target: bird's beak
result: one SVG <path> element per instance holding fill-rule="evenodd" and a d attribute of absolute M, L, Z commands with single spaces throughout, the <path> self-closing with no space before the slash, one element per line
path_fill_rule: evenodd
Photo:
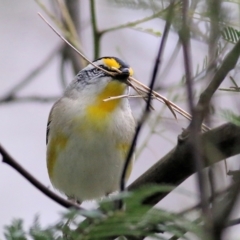
<path fill-rule="evenodd" d="M 133 71 L 132 68 L 120 68 L 119 71 L 120 69 L 121 73 L 117 73 L 115 77 L 115 79 L 122 81 L 126 82 L 125 81 L 129 78 L 128 77 L 133 75 Z"/>

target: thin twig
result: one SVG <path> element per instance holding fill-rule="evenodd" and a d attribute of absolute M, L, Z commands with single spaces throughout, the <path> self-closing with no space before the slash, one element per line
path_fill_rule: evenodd
<path fill-rule="evenodd" d="M 159 123 L 160 120 L 164 118 L 163 115 L 163 111 L 165 110 L 166 105 L 163 105 L 163 107 L 161 109 L 158 113 L 153 122 L 151 122 L 150 126 L 150 130 L 147 135 L 148 136 L 145 136 L 144 140 L 139 147 L 139 144 L 137 150 L 137 151 L 135 155 L 136 159 L 138 159 L 138 158 L 145 147 L 147 147 L 147 144 L 149 140 L 153 134 L 157 133 L 156 131 L 156 127 Z M 164 139 L 164 137 L 161 133 L 161 137 L 163 137 Z M 172 119 L 171 120 L 175 120 L 176 119 Z M 169 117 L 168 120 L 170 120 L 170 119 Z M 165 118 L 166 119 L 168 118 Z"/>
<path fill-rule="evenodd" d="M 79 7 L 79 1 L 66 1 L 66 3 L 65 4 L 63 0 L 58 0 L 57 3 L 58 1 L 59 8 L 63 17 L 64 25 L 66 29 L 63 32 L 68 40 L 82 52 L 83 52 L 82 46 L 79 38 L 77 28 L 79 27 L 78 24 L 79 23 L 78 18 L 80 8 Z M 84 68 L 86 65 L 86 61 L 77 54 L 71 47 L 66 44 L 65 49 L 61 52 L 64 54 L 63 57 L 68 59 L 71 61 L 74 72 L 76 74 L 78 73 L 80 69 Z"/>
<path fill-rule="evenodd" d="M 176 115 L 172 109 L 172 108 L 177 112 L 186 118 L 190 120 L 191 120 L 191 115 L 164 97 L 162 96 L 158 93 L 154 91 L 151 91 L 152 95 L 158 100 L 166 104 L 170 110 L 173 114 L 176 119 Z M 77 49 L 60 34 L 59 34 L 57 30 L 53 28 L 47 20 L 39 13 L 38 12 L 39 15 L 55 33 L 66 43 L 70 46 L 82 57 L 90 64 L 106 73 L 111 76 L 115 76 L 117 73 L 110 72 L 98 66 L 92 62 L 87 58 L 86 58 L 84 54 L 83 54 Z M 141 83 L 132 77 L 127 78 L 129 79 L 132 87 L 140 94 L 142 94 L 139 92 L 142 92 L 146 94 L 148 94 L 150 90 L 150 88 Z M 207 126 L 203 125 L 203 130 L 206 131 L 210 129 Z M 144 95 L 143 98 L 145 98 Z"/>
<path fill-rule="evenodd" d="M 158 93 L 146 86 L 132 77 L 129 77 L 129 78 L 131 81 L 132 86 L 134 82 L 135 85 L 136 83 L 135 87 L 138 91 L 138 93 L 140 93 L 142 92 L 146 94 L 147 97 L 149 95 L 149 92 L 151 92 L 151 98 L 154 98 L 165 104 L 169 109 L 173 115 L 176 120 L 177 118 L 177 117 L 172 107 L 172 105 L 169 100 L 162 96 Z M 180 112 L 182 113 L 184 110 Z M 145 98 L 147 99 L 149 98 Z"/>
<path fill-rule="evenodd" d="M 67 49 L 65 47 L 62 51 L 61 61 L 59 66 L 60 78 L 60 82 L 63 90 L 65 90 L 67 86 L 67 81 L 65 75 L 65 63 L 67 62 L 67 58 L 66 53 L 65 53 Z"/>
<path fill-rule="evenodd" d="M 235 226 L 240 224 L 240 218 L 238 218 L 236 219 L 230 220 L 226 223 L 224 227 L 226 228 L 229 227 Z"/>
<path fill-rule="evenodd" d="M 222 197 L 225 194 L 229 193 L 229 191 L 231 188 L 231 186 L 226 188 L 225 189 L 214 193 L 214 197 L 212 194 L 209 198 L 208 196 L 208 202 L 211 203 L 218 197 Z M 196 204 L 195 205 L 183 210 L 182 211 L 177 214 L 179 215 L 184 215 L 189 213 L 201 207 L 201 202 L 200 202 Z"/>
<path fill-rule="evenodd" d="M 176 186 L 180 184 L 190 176 L 197 171 L 194 166 L 193 157 L 191 147 L 192 141 L 188 139 L 182 142 L 178 142 L 178 145 L 171 150 L 156 163 L 144 173 L 129 186 L 128 189 L 130 191 L 137 189 L 141 186 L 148 184 L 167 184 Z M 200 135 L 201 141 L 203 147 L 203 151 L 204 167 L 207 167 L 224 159 L 235 155 L 240 153 L 240 127 L 235 125 L 231 123 L 227 123 Z M 146 199 L 144 203 L 152 205 L 155 205 L 167 195 L 167 193 L 156 193 L 156 194 Z"/>
<path fill-rule="evenodd" d="M 67 28 L 75 41 L 74 42 L 78 49 L 81 49 L 82 52 L 81 46 L 80 48 L 79 43 L 78 35 L 76 29 L 69 12 L 66 5 L 63 0 L 57 0 L 57 2 L 59 5 L 59 7 L 61 11 L 62 15 L 67 26 Z"/>
<path fill-rule="evenodd" d="M 51 191 L 40 182 L 28 172 L 18 163 L 13 159 L 3 147 L 3 146 L 0 145 L 0 153 L 2 156 L 2 162 L 7 164 L 12 167 L 18 172 L 32 184 L 38 189 L 45 195 L 59 204 L 65 208 L 73 208 L 81 210 L 85 210 L 84 209 L 77 205 L 69 201 L 62 198 L 53 192 Z"/>
<path fill-rule="evenodd" d="M 166 64 L 165 67 L 162 72 L 160 76 L 159 75 L 159 79 L 164 79 L 167 74 L 168 70 L 169 70 L 170 66 L 173 66 L 175 60 L 176 60 L 181 48 L 181 46 L 180 39 L 179 39 L 175 47 L 174 48 L 173 53 L 172 53 L 170 58 Z"/>
<path fill-rule="evenodd" d="M 4 96 L 0 98 L 0 102 L 8 102 L 11 100 L 12 102 L 12 99 L 15 100 L 15 96 L 19 90 L 20 90 L 32 81 L 33 81 L 35 76 L 39 74 L 42 70 L 48 66 L 48 65 L 53 59 L 57 54 L 59 54 L 60 49 L 62 49 L 62 45 L 60 45 L 52 51 L 50 53 L 40 64 L 39 66 L 38 66 L 33 70 L 25 77 L 21 80 L 10 90 Z"/>
<path fill-rule="evenodd" d="M 97 26 L 96 16 L 96 12 L 95 7 L 96 9 L 95 2 L 94 0 L 90 0 L 91 17 L 92 29 L 93 33 L 94 47 L 94 59 L 95 59 L 99 58 L 100 50 L 100 42 L 102 34 L 102 32 L 99 32 Z"/>
<path fill-rule="evenodd" d="M 231 87 L 229 88 L 219 88 L 218 90 L 224 91 L 235 92 L 235 93 L 240 92 L 240 88 L 237 88 Z"/>
<path fill-rule="evenodd" d="M 236 82 L 232 76 L 229 76 L 230 79 L 234 85 L 235 88 L 239 88 L 238 84 Z"/>
<path fill-rule="evenodd" d="M 43 102 L 41 103 L 51 102 L 55 101 L 61 97 L 59 96 L 54 96 L 56 97 L 52 96 L 48 97 L 42 96 L 37 96 L 33 95 L 35 96 L 26 96 L 20 97 L 12 96 L 11 98 L 7 98 L 0 101 L 0 105 L 4 103 L 4 104 L 7 103 L 11 103 L 15 102 L 13 103 L 19 102 L 17 103 L 34 102 Z"/>
<path fill-rule="evenodd" d="M 218 44 L 220 33 L 219 25 L 220 19 L 220 15 L 221 1 L 217 0 L 209 0 L 208 3 L 208 7 L 211 13 L 210 16 L 210 31 L 208 51 L 210 65 L 208 67 L 210 70 L 218 68 L 217 67 L 217 57 L 216 59 L 218 48 Z"/>
<path fill-rule="evenodd" d="M 219 88 L 218 90 L 224 91 L 239 92 L 240 92 L 240 88 L 232 76 L 229 76 L 230 79 L 234 85 L 235 86 L 231 86 L 228 88 Z"/>
<path fill-rule="evenodd" d="M 189 120 L 191 120 L 191 115 L 185 111 L 169 100 L 158 93 L 154 91 L 152 91 L 152 95 L 158 100 L 166 104 L 172 113 L 172 110 L 170 109 L 173 109 L 181 115 L 188 119 Z M 138 90 L 146 94 L 151 90 L 146 86 L 132 77 L 130 77 L 128 78 L 132 81 L 130 82 L 136 84 L 135 87 L 137 87 Z M 210 129 L 204 125 L 203 126 L 204 131 L 206 131 Z M 174 115 L 176 119 L 176 115 L 174 113 Z"/>
<path fill-rule="evenodd" d="M 60 34 L 56 29 L 52 27 L 50 23 L 39 13 L 38 14 L 55 33 L 66 43 L 73 49 L 84 59 L 90 64 L 94 66 L 96 68 L 101 70 L 111 76 L 115 76 L 115 74 L 104 69 L 98 66 L 92 62 L 83 54 L 75 47 Z"/>
<path fill-rule="evenodd" d="M 106 29 L 101 31 L 102 34 L 104 34 L 104 33 L 117 30 L 130 27 L 134 27 L 139 24 L 146 22 L 158 17 L 163 16 L 169 11 L 169 5 L 168 7 L 157 12 L 149 16 L 142 19 L 130 22 L 117 26 Z M 178 3 L 177 3 L 173 6 L 175 7 Z"/>
<path fill-rule="evenodd" d="M 214 221 L 214 230 L 213 228 L 215 240 L 220 239 L 220 237 L 224 228 L 227 224 L 226 223 L 229 218 L 230 214 L 231 214 L 239 195 L 240 185 L 240 180 L 238 176 L 238 179 L 231 187 L 229 191 L 229 195 L 227 200 L 220 202 L 216 207 L 219 211 L 216 212 L 213 219 Z"/>
<path fill-rule="evenodd" d="M 151 104 L 151 96 L 154 85 L 159 68 L 159 65 L 161 62 L 165 46 L 166 41 L 168 36 L 168 33 L 170 29 L 172 17 L 173 13 L 174 3 L 175 0 L 172 0 L 169 6 L 169 8 L 165 27 L 163 35 L 158 52 L 155 63 L 151 79 L 149 86 L 148 98 L 147 103 L 145 109 L 136 129 L 136 131 L 126 158 L 123 169 L 121 177 L 120 186 L 120 191 L 124 191 L 125 189 L 125 178 L 128 166 L 132 158 L 132 157 L 138 137 L 142 127 L 149 113 Z"/>
<path fill-rule="evenodd" d="M 105 102 L 118 99 L 127 98 L 142 98 L 142 96 L 140 95 L 118 95 L 120 96 L 111 97 L 107 97 L 109 98 L 102 100 Z"/>
<path fill-rule="evenodd" d="M 51 13 L 44 4 L 41 0 L 35 0 L 35 1 L 48 16 L 58 27 L 59 28 L 64 32 L 65 30 L 64 25 L 54 16 L 55 15 Z"/>
<path fill-rule="evenodd" d="M 203 214 L 206 220 L 209 220 L 211 215 L 208 206 L 206 186 L 206 181 L 204 177 L 203 168 L 204 167 L 202 157 L 202 146 L 200 140 L 199 132 L 199 128 L 201 129 L 201 124 L 199 127 L 198 123 L 197 111 L 195 109 L 194 98 L 193 93 L 192 64 L 190 40 L 190 31 L 188 23 L 189 23 L 188 15 L 188 11 L 189 1 L 185 0 L 182 7 L 182 28 L 179 33 L 179 36 L 182 43 L 183 51 L 184 62 L 186 81 L 186 86 L 188 97 L 188 101 L 190 112 L 192 116 L 191 127 L 189 130 L 189 137 L 192 143 L 191 148 L 194 161 L 197 173 L 198 184 L 200 195 L 201 206 Z"/>
<path fill-rule="evenodd" d="M 158 100 L 166 104 L 167 106 L 170 110 L 172 112 L 171 108 L 172 109 L 173 109 L 181 115 L 187 119 L 190 120 L 192 119 L 191 115 L 187 112 L 169 100 L 163 96 L 158 93 L 154 91 L 152 91 L 152 95 Z M 146 86 L 132 77 L 129 77 L 132 83 L 136 84 L 137 87 L 139 91 L 141 91 L 146 94 L 151 90 Z M 202 124 L 202 127 L 203 131 L 207 131 L 211 129 L 204 124 Z M 175 119 L 176 117 L 174 113 Z M 169 107 L 170 105 L 170 109 Z"/>
<path fill-rule="evenodd" d="M 144 95 L 146 94 L 142 94 L 140 89 L 138 88 L 134 85 L 132 83 L 129 79 L 128 77 L 127 82 L 127 84 L 135 90 L 139 95 L 139 96 L 143 97 L 141 98 L 144 99 L 145 102 L 147 102 L 147 98 L 148 100 L 147 96 Z M 121 73 L 122 72 L 118 69 L 114 67 L 111 68 L 113 69 L 117 72 Z M 155 109 L 151 106 L 153 105 L 150 105 L 151 110 L 153 110 Z"/>
<path fill-rule="evenodd" d="M 215 92 L 223 81 L 227 75 L 235 66 L 238 60 L 240 53 L 240 39 L 235 45 L 233 48 L 227 55 L 223 61 L 222 64 L 216 72 L 213 78 L 210 83 L 200 96 L 199 100 L 196 107 L 198 112 L 198 128 L 202 123 L 208 111 L 208 108 L 212 97 Z M 191 123 L 189 126 L 190 127 Z"/>

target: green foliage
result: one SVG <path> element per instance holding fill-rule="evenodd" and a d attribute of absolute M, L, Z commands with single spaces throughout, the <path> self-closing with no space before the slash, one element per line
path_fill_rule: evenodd
<path fill-rule="evenodd" d="M 148 0 L 108 0 L 108 3 L 114 6 L 119 7 L 134 9 L 158 9 L 158 10 L 164 6 L 164 4 L 169 3 L 163 0 L 154 1 Z"/>
<path fill-rule="evenodd" d="M 223 114 L 221 114 L 224 119 L 237 125 L 240 126 L 240 115 L 235 113 L 232 111 L 228 109 L 224 109 L 220 112 Z"/>
<path fill-rule="evenodd" d="M 157 37 L 159 37 L 163 34 L 159 31 L 157 31 L 153 29 L 149 28 L 145 29 L 147 28 L 137 27 L 135 27 L 132 29 L 140 31 L 144 33 L 150 34 Z"/>
<path fill-rule="evenodd" d="M 222 32 L 222 36 L 225 41 L 226 39 L 226 41 L 234 44 L 237 43 L 240 37 L 240 31 L 237 30 L 229 26 L 227 26 L 227 28 L 226 26 Z"/>
<path fill-rule="evenodd" d="M 204 240 L 202 227 L 199 223 L 188 219 L 181 215 L 150 206 L 142 204 L 145 198 L 158 192 L 169 192 L 174 188 L 166 186 L 146 186 L 134 192 L 121 193 L 109 199 L 104 200 L 99 203 L 99 209 L 79 211 L 72 209 L 62 214 L 58 222 L 52 226 L 42 227 L 37 216 L 31 227 L 27 231 L 23 224 L 23 220 L 13 220 L 12 223 L 4 228 L 4 235 L 6 240 L 23 240 L 32 239 L 36 240 L 67 239 L 71 240 L 104 239 L 113 239 L 119 236 L 133 237 L 141 238 L 150 237 L 157 239 L 166 239 L 162 233 L 167 233 L 183 239 L 188 239 L 185 233 L 188 232 Z M 151 28 L 145 28 L 139 27 L 140 24 L 154 19 L 165 19 L 169 4 L 169 1 L 163 0 L 156 1 L 148 0 L 108 0 L 108 3 L 116 6 L 136 10 L 142 9 L 153 10 L 153 14 L 135 21 L 126 23 L 100 31 L 97 28 L 95 7 L 91 12 L 93 33 L 95 41 L 95 59 L 100 55 L 100 49 L 101 37 L 107 32 L 115 31 L 120 29 L 129 28 L 156 36 L 161 36 L 161 33 Z M 209 24 L 211 11 L 207 11 L 206 7 L 196 4 L 192 0 L 191 7 L 191 12 L 189 12 L 189 19 L 192 20 L 190 26 L 191 37 L 203 41 L 208 42 L 209 38 Z M 240 31 L 232 27 L 225 21 L 222 26 L 226 26 L 221 33 L 222 37 L 218 43 L 216 58 L 220 62 L 228 49 L 225 48 L 228 42 L 235 44 L 240 39 Z M 197 65 L 193 74 L 193 81 L 198 82 L 205 77 L 211 62 L 210 56 L 205 56 L 201 63 Z M 182 10 L 182 1 L 176 1 L 174 19 L 172 25 L 172 29 L 176 32 L 181 28 Z M 222 110 L 222 114 L 223 118 L 240 126 L 240 116 L 229 110 Z M 177 91 L 173 97 L 173 101 L 179 101 L 186 96 Z M 116 210 L 116 204 L 119 200 L 124 202 L 124 210 Z M 178 89 L 185 84 L 187 76 L 183 75 L 179 84 Z M 204 21 L 208 27 L 202 31 L 201 25 Z M 239 91 L 239 87 L 235 84 L 235 88 L 229 90 Z M 193 91 L 194 97 L 199 95 L 198 91 Z M 153 128 L 151 133 L 156 133 L 157 128 Z M 160 114 L 155 118 L 160 121 Z M 222 41 L 226 45 L 221 46 Z M 74 37 L 71 38 L 77 41 Z"/>
<path fill-rule="evenodd" d="M 36 217 L 34 221 L 32 226 L 30 227 L 29 231 L 25 231 L 24 228 L 23 224 L 23 220 L 19 219 L 17 219 L 13 220 L 11 224 L 7 226 L 4 227 L 4 235 L 7 240 L 26 240 L 30 238 L 36 240 L 44 240 L 57 239 L 57 235 L 61 234 L 56 232 L 59 232 L 54 227 L 42 228 L 39 222 L 38 217 Z"/>
<path fill-rule="evenodd" d="M 59 239 L 83 240 L 92 239 L 113 239 L 119 236 L 134 237 L 145 237 L 150 236 L 154 239 L 167 239 L 160 233 L 162 232 L 171 234 L 184 239 L 188 238 L 183 235 L 187 232 L 190 232 L 197 236 L 202 236 L 202 231 L 201 226 L 179 215 L 156 208 L 142 204 L 145 198 L 158 192 L 169 192 L 174 188 L 167 186 L 145 186 L 134 192 L 120 194 L 110 199 L 104 200 L 99 203 L 99 209 L 95 210 L 87 210 L 83 211 L 71 210 L 66 213 L 62 214 L 60 221 L 56 224 L 50 227 L 42 228 L 37 217 L 29 231 L 25 231 L 24 229 L 22 220 L 14 220 L 10 225 L 5 227 L 5 238 L 8 240 L 23 240 L 32 239 L 36 240 Z M 125 208 L 124 210 L 114 210 L 114 207 L 119 200 L 123 200 Z"/>
<path fill-rule="evenodd" d="M 7 240 L 25 240 L 26 238 L 26 233 L 23 229 L 23 222 L 24 221 L 15 219 L 16 220 L 13 220 L 11 225 L 5 227 L 5 231 L 4 235 Z"/>

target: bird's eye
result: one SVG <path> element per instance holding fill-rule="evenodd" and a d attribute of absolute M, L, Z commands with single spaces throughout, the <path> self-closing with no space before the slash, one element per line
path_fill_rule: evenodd
<path fill-rule="evenodd" d="M 101 72 L 101 70 L 97 68 L 95 68 L 92 70 L 93 74 L 99 74 L 97 73 Z"/>

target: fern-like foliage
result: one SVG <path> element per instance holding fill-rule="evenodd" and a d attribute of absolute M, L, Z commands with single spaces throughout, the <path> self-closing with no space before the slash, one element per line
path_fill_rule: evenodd
<path fill-rule="evenodd" d="M 162 186 L 146 186 L 134 192 L 120 194 L 113 198 L 100 202 L 99 209 L 81 211 L 71 210 L 66 213 L 64 213 L 58 223 L 48 228 L 42 228 L 37 218 L 34 222 L 32 227 L 28 231 L 24 230 L 23 224 L 22 220 L 14 220 L 10 225 L 5 227 L 5 238 L 8 240 L 25 240 L 29 239 L 40 240 L 47 240 L 56 239 L 61 240 L 66 239 L 77 240 L 114 239 L 120 236 L 131 237 L 139 237 L 143 238 L 147 237 L 151 237 L 151 239 L 166 239 L 162 233 L 168 233 L 182 239 L 190 239 L 184 234 L 190 232 L 196 236 L 203 237 L 202 227 L 198 224 L 193 222 L 178 214 L 173 213 L 157 208 L 151 208 L 151 206 L 141 204 L 145 198 L 155 193 L 165 191 L 169 192 L 173 189 L 172 187 Z M 116 200 L 124 200 L 125 210 L 115 210 Z M 85 220 L 82 219 L 84 215 Z"/>
<path fill-rule="evenodd" d="M 157 31 L 153 29 L 149 28 L 145 29 L 147 28 L 137 27 L 136 27 L 132 28 L 132 29 L 145 33 L 158 37 L 159 37 L 163 34 L 159 31 Z"/>
<path fill-rule="evenodd" d="M 11 224 L 11 225 L 5 227 L 5 230 L 4 235 L 7 240 L 25 240 L 26 238 L 26 233 L 23 229 L 23 221 L 21 220 L 13 220 Z"/>
<path fill-rule="evenodd" d="M 223 109 L 221 112 L 221 114 L 224 119 L 237 125 L 240 126 L 240 114 L 237 114 L 232 111 L 228 109 Z"/>
<path fill-rule="evenodd" d="M 108 4 L 110 4 L 113 6 L 117 7 L 121 7 L 131 9 L 159 9 L 157 10 L 164 8 L 165 5 L 170 3 L 168 2 L 170 1 L 162 0 L 108 0 Z"/>
<path fill-rule="evenodd" d="M 240 38 L 240 31 L 229 26 L 228 26 L 224 28 L 222 32 L 222 36 L 225 41 L 226 39 L 226 41 L 234 44 L 237 43 Z"/>

